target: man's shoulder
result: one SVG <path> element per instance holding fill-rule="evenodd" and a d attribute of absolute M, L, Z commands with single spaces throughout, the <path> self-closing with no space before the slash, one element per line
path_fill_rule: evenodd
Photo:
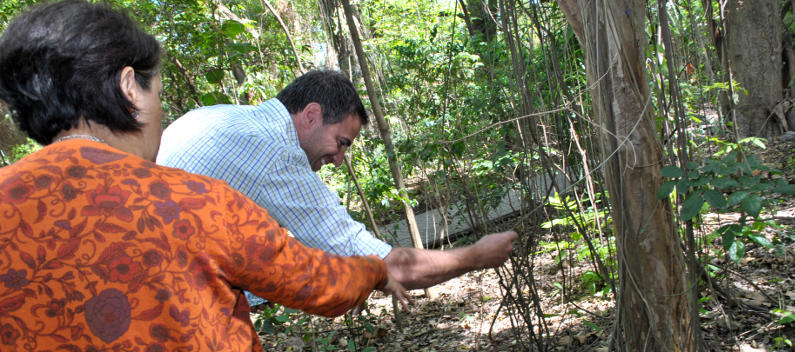
<path fill-rule="evenodd" d="M 248 105 L 221 104 L 215 105 L 205 106 L 191 110 L 177 120 L 178 121 L 184 121 L 189 120 L 193 122 L 200 120 L 215 120 L 238 116 L 247 116 L 256 112 L 258 106 Z"/>

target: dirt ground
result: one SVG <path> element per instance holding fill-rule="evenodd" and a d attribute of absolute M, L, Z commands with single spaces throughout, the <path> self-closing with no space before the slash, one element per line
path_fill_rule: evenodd
<path fill-rule="evenodd" d="M 466 274 L 434 287 L 436 297 L 430 300 L 422 290 L 411 291 L 415 301 L 408 311 L 399 310 L 399 318 L 395 316 L 391 299 L 377 293 L 368 300 L 369 311 L 357 316 L 331 319 L 295 314 L 275 320 L 274 332 L 260 334 L 265 351 L 533 351 L 538 349 L 526 343 L 531 340 L 526 336 L 516 336 L 515 325 L 503 304 L 503 291 L 496 270 L 483 270 Z M 778 308 L 795 315 L 795 242 L 789 240 L 783 253 L 777 254 L 763 247 L 750 247 L 740 265 L 729 265 L 718 260 L 713 265 L 730 269 L 725 278 L 712 283 L 721 289 L 710 294 L 713 299 L 705 301 L 700 316 L 701 332 L 708 351 L 795 351 L 794 347 L 785 344 L 786 338 L 795 344 L 795 323 L 780 325 L 775 322 L 782 316 L 773 316 L 772 311 Z M 561 280 L 561 270 L 556 271 L 551 252 L 537 256 L 534 274 L 549 328 L 544 341 L 549 351 L 608 351 L 608 341 L 615 323 L 615 299 L 611 293 L 604 296 L 592 295 L 563 299 L 555 283 Z M 795 153 L 795 141 L 771 145 L 763 154 L 767 163 L 783 171 L 792 184 L 795 179 L 792 158 Z M 782 227 L 779 234 L 792 236 L 795 223 L 795 199 L 783 199 L 776 214 L 771 214 Z M 704 230 L 732 220 L 731 215 L 710 214 L 704 217 Z M 575 272 L 580 263 L 570 263 Z M 253 319 L 263 319 L 260 315 L 252 314 Z M 714 248 L 721 246 L 718 240 Z"/>

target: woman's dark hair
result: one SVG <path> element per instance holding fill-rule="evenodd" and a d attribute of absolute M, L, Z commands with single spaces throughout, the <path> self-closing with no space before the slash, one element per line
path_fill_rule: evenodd
<path fill-rule="evenodd" d="M 124 13 L 103 5 L 70 0 L 36 7 L 13 19 L 0 38 L 0 98 L 8 104 L 14 118 L 22 130 L 39 143 L 46 145 L 60 132 L 77 126 L 81 118 L 104 125 L 114 132 L 138 132 L 142 126 L 132 115 L 135 106 L 123 95 L 120 86 L 120 72 L 126 65 L 134 68 L 136 81 L 145 89 L 149 89 L 151 80 L 157 73 L 161 50 L 158 42 L 144 31 Z"/>
<path fill-rule="evenodd" d="M 296 79 L 278 93 L 276 98 L 287 108 L 288 112 L 292 114 L 302 111 L 309 103 L 314 102 L 320 104 L 322 108 L 324 125 L 333 124 L 343 121 L 348 115 L 353 114 L 358 116 L 362 125 L 366 125 L 368 121 L 368 116 L 355 88 L 350 80 L 340 72 L 327 70 L 314 70 L 306 73 Z"/>

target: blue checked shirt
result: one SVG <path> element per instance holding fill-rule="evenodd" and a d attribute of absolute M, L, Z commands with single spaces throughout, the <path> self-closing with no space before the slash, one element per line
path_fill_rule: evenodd
<path fill-rule="evenodd" d="M 393 249 L 390 245 L 377 239 L 365 229 L 364 225 L 352 219 L 336 194 L 330 190 L 312 170 L 306 155 L 300 147 L 292 117 L 280 101 L 274 98 L 256 106 L 218 105 L 196 109 L 179 118 L 164 131 L 157 160 L 158 164 L 174 167 L 223 180 L 269 211 L 270 215 L 305 245 L 340 255 L 376 255 L 383 259 Z"/>

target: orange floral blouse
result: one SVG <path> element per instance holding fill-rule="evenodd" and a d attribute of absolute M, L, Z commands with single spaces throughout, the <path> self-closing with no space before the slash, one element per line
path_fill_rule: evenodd
<path fill-rule="evenodd" d="M 52 144 L 10 166 L 0 169 L 0 351 L 227 351 L 262 350 L 250 318 L 244 289 L 270 300 L 315 314 L 337 316 L 364 301 L 372 290 L 386 283 L 386 267 L 377 257 L 339 257 L 306 247 L 293 239 L 263 209 L 221 181 L 161 166 L 96 142 L 75 139 Z"/>

